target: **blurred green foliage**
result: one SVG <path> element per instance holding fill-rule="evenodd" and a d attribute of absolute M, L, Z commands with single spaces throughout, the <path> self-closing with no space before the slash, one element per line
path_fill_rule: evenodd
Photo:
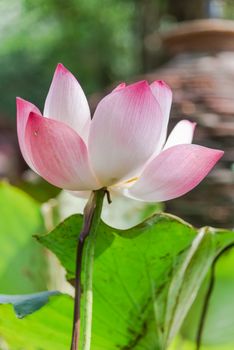
<path fill-rule="evenodd" d="M 0 92 L 1 100 L 0 111 L 1 115 L 11 116 L 13 121 L 15 107 L 14 102 L 17 95 L 30 100 L 42 108 L 56 63 L 61 62 L 77 76 L 87 94 L 102 90 L 106 86 L 115 81 L 127 80 L 138 74 L 154 68 L 159 63 L 161 58 L 156 59 L 161 47 L 149 47 L 148 36 L 157 33 L 159 28 L 166 28 L 171 22 L 179 20 L 179 9 L 175 10 L 174 2 L 170 0 L 87 0 L 36 0 L 0 0 L 1 21 L 0 28 Z M 224 4 L 224 16 L 228 18 L 234 18 L 234 6 L 232 1 L 227 0 L 221 3 Z M 192 6 L 194 6 L 194 0 L 190 2 L 180 0 L 180 4 L 185 2 L 184 18 L 188 17 Z M 157 40 L 150 44 L 157 46 Z M 205 3 L 209 0 L 198 0 Z"/>
<path fill-rule="evenodd" d="M 134 75 L 144 71 L 144 36 L 153 29 L 157 28 L 161 12 L 164 11 L 166 2 L 161 0 L 150 0 L 143 2 L 136 0 L 69 0 L 65 1 L 55 0 L 1 0 L 0 5 L 1 18 L 0 33 L 1 42 L 0 47 L 0 77 L 1 113 L 14 116 L 14 104 L 15 96 L 19 95 L 37 104 L 42 108 L 56 63 L 61 62 L 77 76 L 86 93 L 90 94 L 101 89 L 114 81 L 126 80 Z"/>
<path fill-rule="evenodd" d="M 2 97 L 1 109 L 13 113 L 15 96 L 19 95 L 36 103 L 42 107 L 44 99 L 47 93 L 53 70 L 58 62 L 62 62 L 78 77 L 86 92 L 90 93 L 98 90 L 112 81 L 123 79 L 137 72 L 139 65 L 137 51 L 137 45 L 135 41 L 133 19 L 135 10 L 133 1 L 120 1 L 110 0 L 102 1 L 101 5 L 99 0 L 79 1 L 67 0 L 68 1 L 43 0 L 34 1 L 30 0 L 12 0 L 10 4 L 5 0 L 1 0 L 1 14 L 5 21 L 1 24 L 0 75 L 0 93 Z"/>
<path fill-rule="evenodd" d="M 160 46 L 154 49 L 153 56 L 145 41 L 148 35 L 157 32 L 159 28 L 164 28 L 172 21 L 177 21 L 179 16 L 171 0 L 87 0 L 36 0 L 0 0 L 1 21 L 0 28 L 0 77 L 1 115 L 12 116 L 12 121 L 15 114 L 14 100 L 17 94 L 37 104 L 42 108 L 56 63 L 61 62 L 71 70 L 79 79 L 86 93 L 90 94 L 103 88 L 114 81 L 128 80 L 132 76 L 154 68 L 159 62 L 154 53 L 160 50 Z M 234 8 L 233 1 L 227 0 L 222 2 L 224 18 L 234 18 Z M 186 2 L 185 16 L 189 17 L 190 9 L 196 1 Z M 209 0 L 199 0 L 205 3 Z"/>

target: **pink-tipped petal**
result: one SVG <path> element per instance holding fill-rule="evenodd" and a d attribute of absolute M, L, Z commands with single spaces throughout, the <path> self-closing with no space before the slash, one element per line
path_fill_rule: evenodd
<path fill-rule="evenodd" d="M 26 126 L 30 112 L 34 112 L 40 115 L 42 115 L 41 114 L 39 110 L 36 106 L 29 102 L 21 98 L 17 97 L 16 99 L 17 117 L 17 131 L 19 144 L 21 152 L 25 160 L 31 169 L 32 168 L 35 172 L 36 170 L 33 165 L 28 151 L 25 142 L 25 132 Z"/>
<path fill-rule="evenodd" d="M 87 123 L 88 127 L 91 120 L 90 116 L 90 112 L 87 100 L 83 91 L 81 87 L 76 79 L 62 64 L 58 64 L 45 102 L 44 113 L 42 114 L 46 117 L 61 121 L 65 123 L 75 130 L 81 137 L 85 139 L 84 129 L 87 129 Z"/>
<path fill-rule="evenodd" d="M 143 172 L 140 178 L 130 189 L 126 191 L 126 195 L 130 196 L 143 201 L 154 202 L 166 201 L 183 195 L 191 190 L 200 183 L 203 179 L 210 171 L 216 163 L 223 155 L 223 151 L 211 149 L 196 145 L 177 145 L 166 150 L 161 153 L 155 158 L 151 162 Z"/>
<path fill-rule="evenodd" d="M 181 144 L 191 144 L 192 142 L 194 132 L 196 124 L 191 122 L 187 120 L 183 120 L 179 122 L 178 122 L 170 134 L 163 149 L 167 149 L 173 146 Z"/>
<path fill-rule="evenodd" d="M 67 125 L 61 122 L 47 118 L 42 117 L 34 113 L 31 113 L 28 120 L 25 133 L 26 145 L 31 157 L 33 163 L 39 174 L 50 183 L 58 187 L 69 190 L 77 190 L 77 191 L 97 189 L 99 187 L 95 178 L 90 168 L 89 163 L 87 149 L 86 145 L 77 133 Z"/>
<path fill-rule="evenodd" d="M 157 150 L 160 150 L 165 142 L 167 133 L 167 130 L 170 112 L 172 101 L 172 92 L 170 88 L 164 81 L 160 80 L 155 80 L 150 86 L 152 92 L 159 104 L 162 112 L 163 118 L 162 130 L 161 133 L 159 142 L 157 146 Z"/>
<path fill-rule="evenodd" d="M 147 83 L 143 81 L 126 87 L 106 96 L 98 105 L 90 126 L 89 143 L 89 150 L 92 164 L 95 172 L 99 180 L 103 186 L 108 186 L 117 182 L 138 171 L 145 163 L 153 153 L 161 131 L 162 117 L 160 108 Z"/>
<path fill-rule="evenodd" d="M 126 83 L 122 82 L 124 83 L 121 83 L 115 87 L 112 91 L 113 92 L 119 91 L 120 90 L 126 87 Z"/>

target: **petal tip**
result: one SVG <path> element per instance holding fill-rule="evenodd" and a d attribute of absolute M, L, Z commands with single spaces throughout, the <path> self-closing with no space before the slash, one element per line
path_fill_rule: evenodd
<path fill-rule="evenodd" d="M 217 161 L 223 157 L 224 153 L 224 151 L 222 150 L 214 150 L 216 154 L 216 159 Z"/>
<path fill-rule="evenodd" d="M 149 88 L 149 84 L 148 81 L 144 80 L 142 80 L 140 81 L 135 83 L 135 86 L 140 89 L 142 89 Z"/>
<path fill-rule="evenodd" d="M 128 86 L 130 87 L 138 89 L 142 89 L 143 88 L 149 87 L 148 81 L 146 80 L 142 80 L 138 81 Z"/>
<path fill-rule="evenodd" d="M 28 116 L 29 111 L 33 109 L 34 107 L 35 111 L 37 109 L 36 106 L 35 106 L 30 102 L 22 98 L 17 96 L 16 99 L 16 105 L 17 115 L 23 115 L 21 114 L 25 112 L 23 111 L 27 111 L 26 115 L 27 114 Z M 39 110 L 38 111 L 40 114 Z"/>
<path fill-rule="evenodd" d="M 17 96 L 16 99 L 16 107 L 19 108 L 20 108 L 20 107 L 22 104 L 24 100 L 21 98 Z"/>
<path fill-rule="evenodd" d="M 17 96 L 16 98 L 16 102 L 17 106 L 18 106 L 29 103 L 29 102 L 20 97 Z"/>
<path fill-rule="evenodd" d="M 55 71 L 56 73 L 60 73 L 65 74 L 70 73 L 68 69 L 61 63 L 58 63 Z"/>
<path fill-rule="evenodd" d="M 196 127 L 197 123 L 186 119 L 182 119 L 182 120 L 178 122 L 180 123 L 186 123 L 194 129 Z"/>
<path fill-rule="evenodd" d="M 127 86 L 126 86 L 124 90 L 133 92 L 135 94 L 139 94 L 137 93 L 141 94 L 147 92 L 151 91 L 150 90 L 150 88 L 148 82 L 145 80 L 141 80 L 143 81 L 139 81 Z"/>
<path fill-rule="evenodd" d="M 188 124 L 189 122 L 189 126 L 190 125 L 193 132 L 194 132 L 195 128 L 196 128 L 197 124 L 198 123 L 187 120 L 183 120 L 186 121 Z"/>
<path fill-rule="evenodd" d="M 190 122 L 189 120 L 190 125 L 191 123 L 192 134 L 192 138 L 193 140 L 193 137 L 197 124 L 196 122 Z M 192 140 L 190 141 L 192 142 Z"/>
<path fill-rule="evenodd" d="M 153 81 L 150 85 L 150 86 L 159 85 L 160 87 L 164 87 L 169 89 L 171 92 L 171 89 L 169 85 L 163 80 L 157 80 Z"/>
<path fill-rule="evenodd" d="M 113 92 L 114 92 L 124 89 L 126 87 L 126 83 L 124 82 L 119 83 L 112 91 Z"/>
<path fill-rule="evenodd" d="M 58 63 L 54 73 L 54 78 L 55 80 L 58 79 L 60 80 L 62 78 L 67 79 L 71 79 L 71 81 L 75 81 L 77 84 L 77 80 L 76 78 L 62 63 Z"/>

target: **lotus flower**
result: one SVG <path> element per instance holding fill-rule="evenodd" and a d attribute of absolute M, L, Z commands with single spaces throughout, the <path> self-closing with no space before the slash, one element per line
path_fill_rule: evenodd
<path fill-rule="evenodd" d="M 109 94 L 101 100 L 97 107 L 92 119 L 87 101 L 83 91 L 76 79 L 62 64 L 58 64 L 45 103 L 43 115 L 35 105 L 17 97 L 17 129 L 20 148 L 25 160 L 31 168 L 50 183 L 64 189 L 81 193 L 102 188 L 120 192 L 126 196 L 148 202 L 156 202 L 169 200 L 181 196 L 195 187 L 206 176 L 223 154 L 222 151 L 191 144 L 194 132 L 195 124 L 185 120 L 180 121 L 174 128 L 166 141 L 167 128 L 172 99 L 171 89 L 162 81 L 155 81 L 150 85 L 144 80 L 128 86 L 124 83 L 120 84 Z"/>

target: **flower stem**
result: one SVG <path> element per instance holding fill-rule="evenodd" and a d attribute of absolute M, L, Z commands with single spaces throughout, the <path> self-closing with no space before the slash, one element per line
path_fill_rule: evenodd
<path fill-rule="evenodd" d="M 81 350 L 90 350 L 91 337 L 92 315 L 92 286 L 93 266 L 95 242 L 97 228 L 99 223 L 102 209 L 103 201 L 106 192 L 105 188 L 97 191 L 93 191 L 84 210 L 84 218 L 82 230 L 81 230 L 77 246 L 76 266 L 75 287 L 75 293 L 74 312 L 71 350 L 78 350 L 79 342 L 81 345 Z M 82 291 L 81 290 L 81 276 L 83 255 L 84 255 L 83 270 L 84 270 L 83 279 L 83 284 L 84 288 L 83 292 L 84 298 L 84 314 L 82 318 L 85 322 L 82 326 L 82 341 L 80 342 L 80 320 L 81 298 Z M 87 244 L 85 244 L 87 237 Z"/>

